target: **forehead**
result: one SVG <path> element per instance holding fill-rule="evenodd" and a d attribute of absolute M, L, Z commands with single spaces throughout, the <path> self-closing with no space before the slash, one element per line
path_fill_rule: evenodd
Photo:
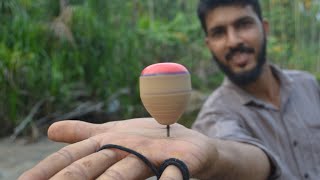
<path fill-rule="evenodd" d="M 257 15 L 251 6 L 249 5 L 244 6 L 240 5 L 234 5 L 232 6 L 222 6 L 212 9 L 214 10 L 209 11 L 206 17 L 206 23 L 207 29 L 211 29 L 213 27 L 218 26 L 222 26 L 227 25 L 232 23 L 238 19 L 244 17 L 250 17 L 256 20 L 258 20 L 259 19 Z"/>

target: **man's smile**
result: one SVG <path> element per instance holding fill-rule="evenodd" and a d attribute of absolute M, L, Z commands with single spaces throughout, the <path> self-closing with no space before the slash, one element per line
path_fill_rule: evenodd
<path fill-rule="evenodd" d="M 230 62 L 232 64 L 235 66 L 240 67 L 245 67 L 246 63 L 247 65 L 250 58 L 251 54 L 247 53 L 243 53 L 239 52 L 237 53 L 236 53 L 231 57 Z"/>

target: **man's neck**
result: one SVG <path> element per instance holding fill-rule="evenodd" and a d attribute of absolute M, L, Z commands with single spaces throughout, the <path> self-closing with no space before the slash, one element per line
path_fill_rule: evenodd
<path fill-rule="evenodd" d="M 272 72 L 271 66 L 267 63 L 263 66 L 262 72 L 260 76 L 257 80 L 257 81 L 247 86 L 243 87 L 244 91 L 245 90 L 257 98 L 261 99 L 272 104 L 279 109 L 280 109 L 281 102 L 280 93 L 280 85 L 279 81 L 275 75 Z"/>

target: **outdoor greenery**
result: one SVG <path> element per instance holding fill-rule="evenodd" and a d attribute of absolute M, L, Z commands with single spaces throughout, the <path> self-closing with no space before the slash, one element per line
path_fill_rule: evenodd
<path fill-rule="evenodd" d="M 93 0 L 89 1 L 83 0 L 0 0 L 0 114 L 1 120 L 0 135 L 6 135 L 13 132 L 13 128 L 23 120 L 30 119 L 31 124 L 39 125 L 44 122 L 52 121 L 56 117 L 73 117 L 64 115 L 75 110 L 85 103 L 88 107 L 102 103 L 99 110 L 106 113 L 99 122 L 115 119 L 144 116 L 146 115 L 139 98 L 138 81 L 141 70 L 146 66 L 158 62 L 171 61 L 183 64 L 191 71 L 193 88 L 202 92 L 209 93 L 220 83 L 223 77 L 212 62 L 210 54 L 206 48 L 203 39 L 204 35 L 201 29 L 195 13 L 198 0 Z M 270 20 L 271 30 L 268 41 L 268 52 L 271 60 L 282 67 L 307 70 L 320 78 L 320 2 L 316 0 L 262 0 L 265 17 Z"/>

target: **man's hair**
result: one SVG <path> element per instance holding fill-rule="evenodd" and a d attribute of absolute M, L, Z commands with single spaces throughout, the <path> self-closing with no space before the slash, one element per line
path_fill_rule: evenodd
<path fill-rule="evenodd" d="M 242 6 L 250 5 L 253 9 L 256 14 L 257 14 L 258 18 L 262 21 L 262 15 L 261 8 L 259 2 L 259 0 L 199 0 L 198 8 L 197 13 L 198 13 L 198 17 L 201 23 L 201 25 L 205 33 L 207 34 L 206 19 L 206 17 L 210 11 L 218 7 L 225 6 L 231 6 L 235 5 Z"/>

